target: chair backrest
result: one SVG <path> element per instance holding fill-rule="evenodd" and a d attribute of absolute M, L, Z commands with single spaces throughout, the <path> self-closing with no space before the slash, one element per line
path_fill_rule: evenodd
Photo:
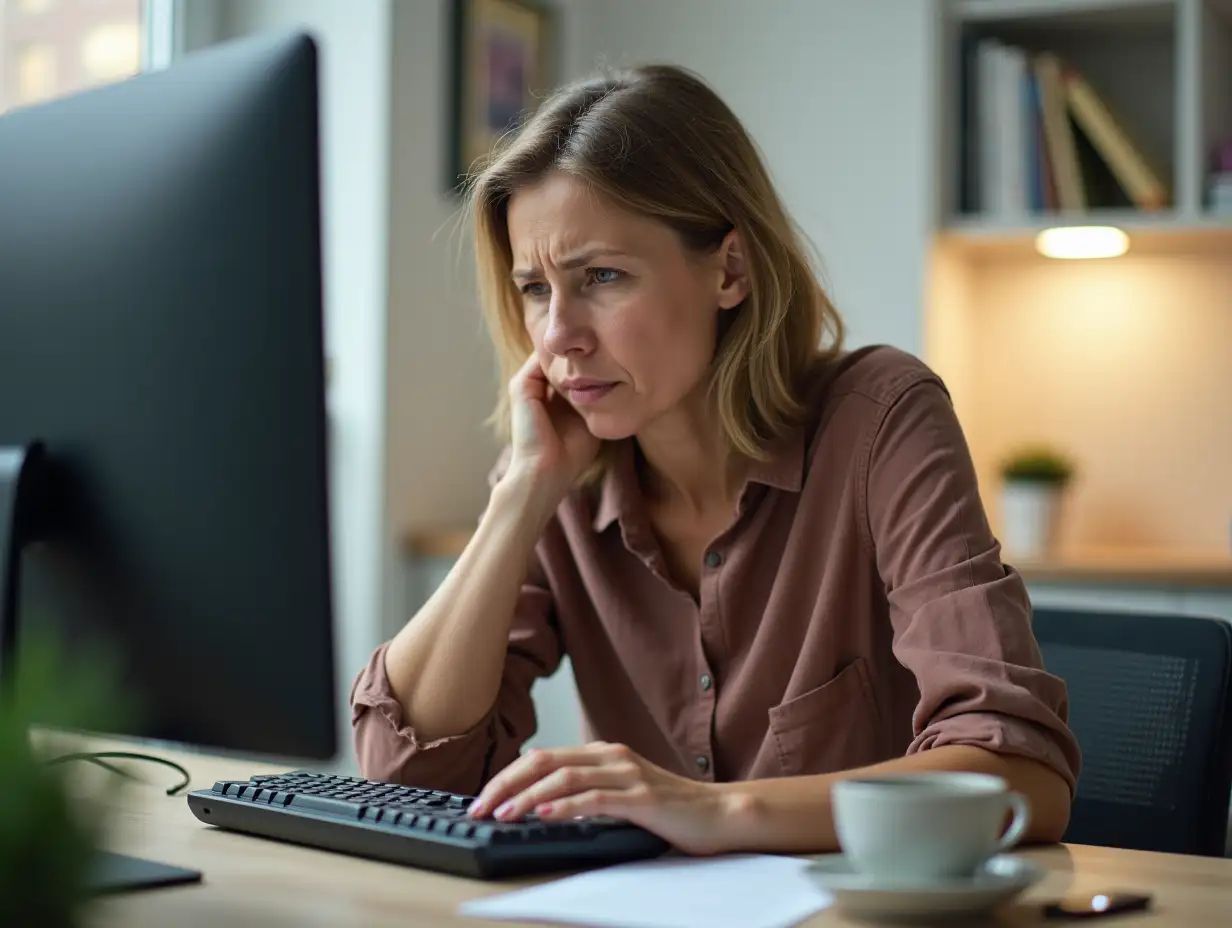
<path fill-rule="evenodd" d="M 1225 855 L 1232 778 L 1232 624 L 1218 619 L 1166 615 L 1035 609 L 1034 627 L 1047 670 L 1065 679 L 1069 690 L 1070 724 L 1083 752 L 1083 764 L 1065 842 L 1214 856 Z"/>

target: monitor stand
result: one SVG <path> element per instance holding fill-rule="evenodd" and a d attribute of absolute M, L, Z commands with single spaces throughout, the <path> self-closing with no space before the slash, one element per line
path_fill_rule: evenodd
<path fill-rule="evenodd" d="M 202 872 L 101 850 L 97 854 L 89 879 L 90 891 L 97 895 L 120 893 L 201 882 Z"/>
<path fill-rule="evenodd" d="M 20 556 L 23 546 L 39 534 L 39 512 L 46 487 L 43 448 L 39 443 L 23 447 L 0 447 L 0 688 L 10 686 L 16 665 L 18 637 L 17 615 L 19 598 Z M 97 894 L 120 892 L 199 882 L 203 875 L 199 872 L 104 851 L 98 851 L 90 879 L 90 889 Z"/>

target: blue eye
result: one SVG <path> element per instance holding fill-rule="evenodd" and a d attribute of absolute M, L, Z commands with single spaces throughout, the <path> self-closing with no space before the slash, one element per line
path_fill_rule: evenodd
<path fill-rule="evenodd" d="M 531 282 L 523 285 L 520 289 L 524 296 L 536 298 L 548 295 L 550 292 L 550 288 L 545 282 Z"/>
<path fill-rule="evenodd" d="M 603 284 L 612 283 L 618 280 L 622 275 L 621 271 L 611 268 L 592 268 L 587 272 L 591 282 L 598 284 Z"/>

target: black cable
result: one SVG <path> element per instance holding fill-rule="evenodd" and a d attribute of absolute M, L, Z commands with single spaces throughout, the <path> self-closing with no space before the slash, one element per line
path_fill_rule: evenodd
<path fill-rule="evenodd" d="M 101 752 L 73 753 L 50 759 L 46 762 L 47 766 L 75 761 L 84 761 L 89 762 L 129 779 L 145 782 L 131 773 L 117 766 L 107 763 L 105 759 L 126 759 L 160 764 L 178 771 L 184 777 L 181 782 L 166 789 L 167 796 L 173 796 L 190 785 L 191 777 L 187 769 L 176 762 L 152 755 L 139 753 L 118 751 L 104 751 Z"/>

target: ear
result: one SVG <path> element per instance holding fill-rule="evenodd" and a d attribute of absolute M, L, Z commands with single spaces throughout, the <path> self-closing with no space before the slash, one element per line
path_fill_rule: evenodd
<path fill-rule="evenodd" d="M 732 229 L 724 238 L 717 251 L 719 275 L 718 308 L 722 310 L 733 309 L 746 299 L 751 289 L 745 252 L 742 238 L 738 230 Z"/>

